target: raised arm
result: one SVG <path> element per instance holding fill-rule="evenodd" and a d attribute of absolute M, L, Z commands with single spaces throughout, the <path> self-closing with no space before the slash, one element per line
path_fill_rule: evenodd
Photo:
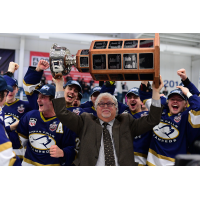
<path fill-rule="evenodd" d="M 64 96 L 63 85 L 64 81 L 62 76 L 60 79 L 53 79 L 54 82 L 56 86 L 56 92 L 55 99 L 52 100 L 55 112 L 57 117 L 62 123 L 64 125 L 68 128 L 73 131 L 80 137 L 80 133 L 84 124 L 82 115 L 84 115 L 85 114 L 79 115 L 78 115 L 68 110 L 67 110 Z"/>
<path fill-rule="evenodd" d="M 158 88 L 156 88 L 154 83 L 152 84 L 152 88 L 153 92 L 152 97 L 151 108 L 148 116 L 139 118 L 140 119 L 136 119 L 134 123 L 134 120 L 131 126 L 133 135 L 133 137 L 140 135 L 148 131 L 149 131 L 160 122 L 162 111 L 160 96 L 160 92 L 164 85 L 162 79 L 161 75 L 160 78 L 160 84 Z"/>
<path fill-rule="evenodd" d="M 23 82 L 23 87 L 28 100 L 33 109 L 38 109 L 37 99 L 38 95 L 37 93 L 34 93 L 34 90 L 40 88 L 40 82 L 43 74 L 43 70 L 47 69 L 49 67 L 49 63 L 48 62 L 44 60 L 40 60 L 36 68 L 34 67 L 29 66 L 28 70 L 25 75 Z"/>
<path fill-rule="evenodd" d="M 200 93 L 198 89 L 196 87 L 189 79 L 186 73 L 186 70 L 184 69 L 179 69 L 177 72 L 178 76 L 179 75 L 184 86 L 188 88 L 191 93 L 194 94 L 199 95 Z"/>

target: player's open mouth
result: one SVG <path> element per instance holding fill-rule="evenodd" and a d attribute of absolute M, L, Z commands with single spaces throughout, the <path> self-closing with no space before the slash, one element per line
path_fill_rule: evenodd
<path fill-rule="evenodd" d="M 70 95 L 66 96 L 70 99 L 72 99 L 74 98 Z"/>
<path fill-rule="evenodd" d="M 172 106 L 173 110 L 178 110 L 178 106 L 176 105 L 174 105 Z"/>
<path fill-rule="evenodd" d="M 42 106 L 43 108 L 43 104 L 39 104 L 40 109 Z"/>
<path fill-rule="evenodd" d="M 136 104 L 137 103 L 131 103 L 131 105 L 133 108 Z"/>

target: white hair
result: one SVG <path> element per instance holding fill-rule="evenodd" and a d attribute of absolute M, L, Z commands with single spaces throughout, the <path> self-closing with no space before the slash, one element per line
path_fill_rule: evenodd
<path fill-rule="evenodd" d="M 103 93 L 99 94 L 95 102 L 95 110 L 97 110 L 97 106 L 100 100 L 104 97 L 111 98 L 114 102 L 115 106 L 117 110 L 116 111 L 116 116 L 118 113 L 118 104 L 117 100 L 114 95 L 110 95 L 112 94 L 105 92 L 107 93 Z"/>

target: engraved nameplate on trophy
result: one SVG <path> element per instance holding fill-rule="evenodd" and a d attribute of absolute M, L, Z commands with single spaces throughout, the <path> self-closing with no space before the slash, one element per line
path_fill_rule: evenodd
<path fill-rule="evenodd" d="M 123 63 L 124 69 L 137 69 L 137 54 L 123 54 Z"/>
<path fill-rule="evenodd" d="M 138 40 L 127 40 L 129 41 L 124 41 L 124 48 L 137 48 L 138 46 Z"/>
<path fill-rule="evenodd" d="M 102 41 L 100 42 L 95 42 L 93 49 L 106 49 L 107 45 L 108 42 L 106 41 Z"/>
<path fill-rule="evenodd" d="M 111 49 L 123 48 L 122 47 L 122 43 L 124 42 L 120 41 L 110 41 L 109 44 L 108 48 Z"/>
<path fill-rule="evenodd" d="M 98 70 L 106 69 L 106 55 L 104 54 L 100 55 L 93 55 L 93 69 L 100 69 Z"/>
<path fill-rule="evenodd" d="M 121 54 L 108 54 L 108 69 L 121 69 Z"/>

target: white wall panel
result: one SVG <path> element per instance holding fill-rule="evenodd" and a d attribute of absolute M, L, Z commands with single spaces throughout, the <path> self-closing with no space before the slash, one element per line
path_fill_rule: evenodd
<path fill-rule="evenodd" d="M 15 38 L 10 37 L 8 38 L 5 37 L 5 41 L 4 45 L 5 47 L 3 48 L 10 49 L 19 49 L 20 40 Z"/>
<path fill-rule="evenodd" d="M 200 75 L 200 60 L 194 60 L 196 61 L 192 61 L 192 81 L 199 90 L 200 90 L 200 88 L 198 88 L 198 86 Z"/>
<path fill-rule="evenodd" d="M 15 37 L 2 37 L 1 35 L 0 40 L 0 48 L 5 49 L 19 49 L 20 39 Z"/>

